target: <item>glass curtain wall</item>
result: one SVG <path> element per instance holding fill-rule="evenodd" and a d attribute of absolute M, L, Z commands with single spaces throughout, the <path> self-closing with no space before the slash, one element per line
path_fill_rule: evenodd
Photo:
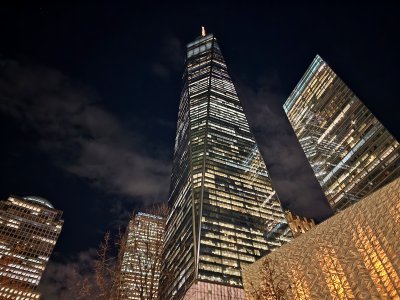
<path fill-rule="evenodd" d="M 284 214 L 268 173 L 244 113 L 243 108 L 228 72 L 227 67 L 214 35 L 210 34 L 199 38 L 187 45 L 187 56 L 180 104 L 169 202 L 170 212 L 167 222 L 161 289 L 168 299 L 180 299 L 195 280 L 238 287 L 242 287 L 241 268 L 245 265 L 253 262 L 273 249 L 280 246 L 291 238 Z"/>
<path fill-rule="evenodd" d="M 284 104 L 284 109 L 320 185 L 332 207 L 337 211 L 345 208 L 398 177 L 400 173 L 399 160 L 400 150 L 398 142 L 350 89 L 322 59 L 317 55 L 308 69 Z"/>

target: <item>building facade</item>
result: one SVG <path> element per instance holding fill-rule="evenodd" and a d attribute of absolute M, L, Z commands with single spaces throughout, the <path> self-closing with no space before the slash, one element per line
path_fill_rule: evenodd
<path fill-rule="evenodd" d="M 371 299 L 400 299 L 400 259 L 399 255 L 400 243 L 400 179 L 396 179 L 387 185 L 371 194 L 362 200 L 303 234 L 245 269 L 243 273 L 244 286 L 248 300 L 265 299 L 269 298 L 257 298 L 257 294 L 271 295 L 271 286 L 276 291 L 279 286 L 286 299 L 310 300 L 331 299 L 345 300 L 350 299 L 364 300 Z"/>
<path fill-rule="evenodd" d="M 317 55 L 308 69 L 284 104 L 284 109 L 308 160 L 331 206 L 336 210 L 343 209 L 376 190 L 400 175 L 400 151 L 399 144 L 396 140 L 349 88 L 321 58 Z"/>
<path fill-rule="evenodd" d="M 230 299 L 243 299 L 241 268 L 291 239 L 291 235 L 281 206 L 245 115 L 215 36 L 211 34 L 205 34 L 187 45 L 186 65 L 180 102 L 169 201 L 170 212 L 167 220 L 163 270 L 161 278 L 161 291 L 166 299 L 182 299 L 186 294 L 186 299 L 227 299 L 221 295 L 217 296 L 213 291 L 225 289 L 217 285 L 228 287 L 226 293 L 233 295 Z"/>
<path fill-rule="evenodd" d="M 62 212 L 55 209 L 49 201 L 40 197 L 32 196 L 22 198 L 14 196 L 10 196 L 7 200 L 0 201 L 0 299 L 39 299 L 39 294 L 36 290 L 62 228 L 63 222 L 61 218 Z"/>
<path fill-rule="evenodd" d="M 305 217 L 300 217 L 289 211 L 286 211 L 285 214 L 288 224 L 292 232 L 294 237 L 296 237 L 306 232 L 316 226 L 315 222 L 313 219 L 309 219 Z"/>
<path fill-rule="evenodd" d="M 163 247 L 165 228 L 165 218 L 156 215 L 139 212 L 130 220 L 121 249 L 121 261 L 117 286 L 117 291 L 113 299 L 123 300 L 127 299 L 140 300 L 153 300 L 158 299 L 158 292 L 160 273 L 162 245 Z"/>

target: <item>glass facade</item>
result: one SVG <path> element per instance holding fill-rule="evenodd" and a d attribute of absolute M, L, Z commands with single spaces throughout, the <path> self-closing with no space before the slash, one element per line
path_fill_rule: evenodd
<path fill-rule="evenodd" d="M 161 293 L 168 299 L 181 299 L 194 282 L 202 281 L 236 287 L 242 287 L 241 268 L 291 239 L 291 234 L 286 222 L 281 206 L 245 115 L 215 37 L 210 34 L 198 38 L 187 46 L 187 57 L 180 102 L 169 201 L 170 212 L 167 220 L 165 245 L 161 279 Z"/>
<path fill-rule="evenodd" d="M 399 143 L 374 116 L 362 102 L 321 58 L 318 54 L 285 103 L 284 109 L 318 181 L 332 207 L 337 210 L 343 209 L 396 178 L 400 175 L 399 158 L 400 152 Z"/>
<path fill-rule="evenodd" d="M 0 202 L 0 299 L 39 299 L 39 294 L 35 291 L 38 285 L 62 228 L 63 222 L 61 218 L 62 212 L 53 208 L 53 207 L 46 199 L 31 196 L 23 198 L 11 196 L 6 200 Z"/>
<path fill-rule="evenodd" d="M 120 267 L 119 278 L 116 295 L 113 299 L 118 299 L 149 300 L 158 299 L 158 286 L 160 274 L 161 256 L 162 247 L 164 239 L 165 223 L 165 219 L 159 216 L 138 212 L 129 223 L 127 231 L 123 242 L 122 251 L 122 259 Z"/>

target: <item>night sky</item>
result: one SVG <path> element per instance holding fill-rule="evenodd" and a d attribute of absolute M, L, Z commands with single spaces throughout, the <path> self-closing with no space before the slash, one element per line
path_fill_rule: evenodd
<path fill-rule="evenodd" d="M 302 1 L 258 4 L 246 1 L 236 5 L 233 1 L 217 2 L 197 1 L 192 4 L 148 1 L 145 5 L 135 1 L 83 1 L 79 4 L 37 1 L 28 5 L 0 3 L 0 110 L 1 172 L 0 196 L 2 200 L 11 195 L 38 195 L 46 198 L 58 209 L 64 212 L 65 225 L 41 284 L 45 299 L 59 299 L 66 295 L 62 287 L 71 265 L 90 261 L 105 231 L 125 226 L 132 211 L 156 203 L 167 201 L 186 44 L 199 37 L 201 25 L 216 36 L 253 131 L 284 207 L 302 215 L 321 221 L 332 214 L 281 106 L 317 53 L 322 57 L 398 140 L 400 136 L 399 115 L 400 19 L 398 8 L 388 4 L 348 3 L 307 5 Z"/>

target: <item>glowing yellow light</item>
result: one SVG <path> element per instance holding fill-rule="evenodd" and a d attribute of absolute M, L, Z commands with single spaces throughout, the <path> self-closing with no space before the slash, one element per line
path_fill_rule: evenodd
<path fill-rule="evenodd" d="M 203 25 L 201 28 L 201 34 L 203 37 L 207 35 L 206 34 L 205 28 Z"/>

